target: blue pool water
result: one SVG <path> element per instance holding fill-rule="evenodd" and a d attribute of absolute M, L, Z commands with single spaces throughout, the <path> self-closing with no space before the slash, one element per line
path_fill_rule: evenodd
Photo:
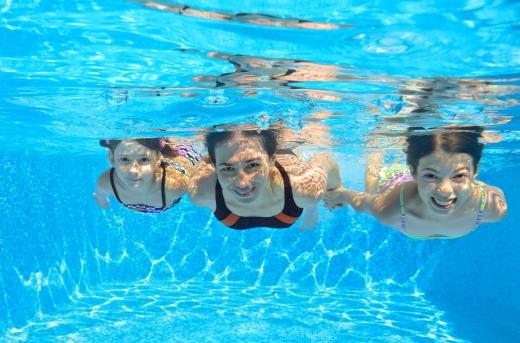
<path fill-rule="evenodd" d="M 104 342 L 108 341 L 235 342 L 437 342 L 514 342 L 520 340 L 520 246 L 517 179 L 520 162 L 518 115 L 520 61 L 518 26 L 520 5 L 513 1 L 417 2 L 293 1 L 235 2 L 189 1 L 185 11 L 170 1 L 170 12 L 141 2 L 27 1 L 3 0 L 0 4 L 0 136 L 3 149 L 0 161 L 0 341 L 50 341 Z M 365 157 L 375 147 L 399 156 L 401 132 L 411 125 L 434 126 L 454 124 L 485 125 L 489 136 L 478 178 L 505 191 L 510 213 L 501 223 L 483 225 L 466 237 L 453 240 L 414 241 L 348 208 L 331 213 L 320 207 L 320 225 L 311 231 L 258 229 L 241 232 L 230 230 L 216 222 L 208 211 L 191 206 L 187 198 L 167 213 L 155 216 L 132 213 L 112 201 L 111 209 L 99 210 L 91 197 L 97 176 L 110 165 L 97 140 L 102 138 L 169 135 L 197 141 L 203 127 L 225 123 L 255 123 L 262 126 L 281 121 L 296 132 L 294 140 L 301 152 L 328 149 L 339 162 L 344 183 L 361 191 Z"/>

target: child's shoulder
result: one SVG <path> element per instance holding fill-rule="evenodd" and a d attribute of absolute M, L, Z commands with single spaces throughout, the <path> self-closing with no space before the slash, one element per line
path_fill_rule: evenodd
<path fill-rule="evenodd" d="M 492 186 L 486 184 L 480 181 L 481 188 L 485 193 L 485 207 L 483 220 L 487 222 L 494 222 L 498 221 L 502 219 L 506 216 L 508 210 L 507 206 L 507 202 L 503 191 L 499 188 Z"/>
<path fill-rule="evenodd" d="M 102 188 L 106 190 L 111 190 L 111 182 L 110 178 L 111 168 L 110 168 L 101 173 L 97 180 L 96 186 L 99 188 Z"/>
<path fill-rule="evenodd" d="M 400 223 L 402 209 L 406 212 L 415 212 L 415 208 L 417 192 L 417 185 L 413 180 L 405 183 L 393 185 L 382 193 L 373 195 L 372 205 L 373 213 L 377 214 L 376 217 L 384 224 L 394 226 Z"/>

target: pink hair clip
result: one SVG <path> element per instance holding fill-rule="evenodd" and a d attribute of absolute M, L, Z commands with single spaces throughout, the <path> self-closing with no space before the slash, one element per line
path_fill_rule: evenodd
<path fill-rule="evenodd" d="M 159 139 L 159 144 L 160 150 L 164 149 L 165 145 L 166 145 L 166 141 L 163 139 Z"/>

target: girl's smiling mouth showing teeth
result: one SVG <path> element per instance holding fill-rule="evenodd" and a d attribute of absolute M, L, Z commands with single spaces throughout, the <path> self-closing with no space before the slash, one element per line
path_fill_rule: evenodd
<path fill-rule="evenodd" d="M 437 208 L 445 210 L 451 209 L 457 200 L 457 198 L 445 199 L 436 199 L 435 197 L 431 197 L 432 202 Z"/>

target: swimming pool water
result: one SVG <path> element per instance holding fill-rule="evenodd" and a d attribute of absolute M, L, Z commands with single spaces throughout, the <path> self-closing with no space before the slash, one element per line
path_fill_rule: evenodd
<path fill-rule="evenodd" d="M 254 341 L 262 342 L 427 341 L 513 342 L 520 337 L 519 248 L 516 177 L 520 163 L 517 125 L 519 59 L 517 27 L 519 4 L 506 1 L 429 2 L 363 3 L 334 1 L 218 4 L 210 1 L 190 1 L 191 8 L 222 13 L 263 13 L 283 18 L 299 18 L 322 23 L 341 23 L 344 27 L 324 30 L 288 27 L 282 19 L 265 26 L 244 21 L 244 16 L 226 21 L 150 9 L 139 3 L 0 1 L 0 140 L 4 149 L 0 161 L 0 332 L 4 341 Z M 98 210 L 91 196 L 97 175 L 109 165 L 97 142 L 98 138 L 173 135 L 195 140 L 202 128 L 213 124 L 253 122 L 262 125 L 281 120 L 295 130 L 311 126 L 310 132 L 297 137 L 311 151 L 327 148 L 340 163 L 344 182 L 356 189 L 363 189 L 363 164 L 373 136 L 392 154 L 399 154 L 398 137 L 408 125 L 484 124 L 500 142 L 487 144 L 478 178 L 505 190 L 510 210 L 508 217 L 498 224 L 486 224 L 460 240 L 416 242 L 346 208 L 333 213 L 320 209 L 321 224 L 312 231 L 258 229 L 242 232 L 229 230 L 214 221 L 208 211 L 190 206 L 185 198 L 178 208 L 158 216 L 131 214 L 113 201 L 110 210 Z"/>

